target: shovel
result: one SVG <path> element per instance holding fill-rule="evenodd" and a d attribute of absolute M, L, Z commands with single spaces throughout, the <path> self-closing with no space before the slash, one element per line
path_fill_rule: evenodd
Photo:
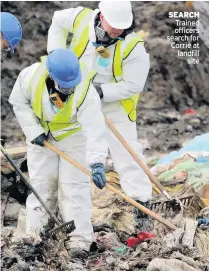
<path fill-rule="evenodd" d="M 145 207 L 121 192 L 111 185 L 107 183 L 106 183 L 105 187 L 109 190 L 118 195 L 128 202 L 134 206 L 139 209 L 146 214 L 150 216 L 154 219 L 158 221 L 167 227 L 172 230 L 176 230 L 178 228 L 177 227 L 168 221 L 164 219 L 159 215 Z M 66 160 L 79 169 L 87 175 L 91 177 L 91 172 L 83 167 L 81 164 L 74 160 L 64 153 L 56 148 L 56 147 L 47 141 L 45 139 L 44 144 L 45 146 L 57 154 L 61 157 Z"/>

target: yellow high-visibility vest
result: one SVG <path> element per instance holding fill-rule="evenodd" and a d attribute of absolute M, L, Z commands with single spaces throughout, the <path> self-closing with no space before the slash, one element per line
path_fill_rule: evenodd
<path fill-rule="evenodd" d="M 41 58 L 41 62 L 37 68 L 31 79 L 29 83 L 29 88 L 31 96 L 31 105 L 35 114 L 40 121 L 41 125 L 44 127 L 46 134 L 50 131 L 54 139 L 57 141 L 61 140 L 74 133 L 82 129 L 77 120 L 77 116 L 72 116 L 72 109 L 74 94 L 71 94 L 68 100 L 63 108 L 53 117 L 52 121 L 47 121 L 44 112 L 42 104 L 42 100 L 44 92 L 47 91 L 46 84 L 45 82 L 48 75 L 48 71 L 45 64 L 46 60 L 46 56 Z M 95 70 L 86 74 L 85 79 L 74 89 L 81 92 L 80 96 L 76 104 L 76 108 L 78 112 L 78 110 L 84 101 L 88 91 L 91 82 L 96 74 Z M 83 89 L 81 91 L 77 88 Z"/>
<path fill-rule="evenodd" d="M 89 42 L 89 22 L 92 16 L 93 10 L 85 8 L 79 12 L 75 19 L 73 27 L 73 38 L 70 47 L 74 52 L 80 59 L 87 47 Z M 133 37 L 127 45 L 121 57 L 121 45 L 123 41 L 119 40 L 117 41 L 113 58 L 113 79 L 116 83 L 122 80 L 123 71 L 122 68 L 123 60 L 125 60 L 139 42 L 140 43 L 144 44 L 144 40 L 139 37 Z M 137 116 L 136 111 L 137 104 L 139 100 L 140 94 L 136 94 L 127 99 L 122 99 L 120 102 L 128 116 L 131 121 L 135 121 Z"/>

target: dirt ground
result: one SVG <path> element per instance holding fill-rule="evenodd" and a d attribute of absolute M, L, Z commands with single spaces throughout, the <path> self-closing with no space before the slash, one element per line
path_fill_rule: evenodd
<path fill-rule="evenodd" d="M 166 35 L 173 35 L 175 26 L 173 19 L 168 19 L 168 12 L 175 10 L 184 11 L 184 2 L 162 2 L 133 2 L 133 6 L 136 17 L 136 30 L 145 29 L 143 30 L 150 32 L 146 42 L 146 48 L 150 55 L 151 65 L 146 87 L 146 91 L 144 92 L 138 108 L 138 134 L 148 154 L 152 154 L 156 152 L 168 152 L 179 148 L 188 139 L 209 130 L 208 108 L 209 102 L 209 93 L 208 89 L 209 81 L 209 56 L 207 47 L 200 41 L 200 65 L 190 65 L 184 60 L 176 57 L 177 52 L 171 48 L 166 39 Z M 38 60 L 40 56 L 46 54 L 47 33 L 54 11 L 81 5 L 88 7 L 95 8 L 98 2 L 30 2 L 2 2 L 2 10 L 14 13 L 20 20 L 23 26 L 23 40 L 12 58 L 7 59 L 2 65 L 1 108 L 2 127 L 1 136 L 6 139 L 6 146 L 19 146 L 24 144 L 24 137 L 8 102 L 8 98 L 10 94 L 15 81 L 20 71 Z M 197 114 L 189 117 L 184 115 L 184 110 L 189 108 L 195 109 Z"/>
<path fill-rule="evenodd" d="M 150 55 L 151 66 L 145 90 L 138 108 L 137 130 L 139 138 L 143 144 L 147 156 L 164 152 L 169 152 L 180 148 L 186 141 L 195 136 L 209 131 L 209 59 L 208 48 L 200 40 L 200 65 L 188 65 L 186 61 L 177 57 L 177 52 L 172 49 L 166 40 L 166 35 L 173 35 L 175 26 L 174 21 L 168 18 L 168 11 L 181 11 L 185 9 L 184 2 L 152 2 L 133 2 L 133 6 L 136 17 L 137 30 L 143 29 L 149 33 L 145 46 Z M 99 225 L 99 214 L 94 221 L 95 241 L 86 265 L 81 262 L 70 266 L 67 262 L 67 251 L 61 246 L 59 251 L 53 250 L 59 246 L 59 239 L 50 240 L 36 246 L 28 244 L 11 244 L 11 238 L 13 231 L 13 227 L 17 225 L 18 216 L 20 209 L 24 208 L 27 192 L 15 174 L 2 178 L 1 186 L 2 192 L 2 212 L 3 216 L 2 241 L 2 270 L 61 270 L 72 270 L 76 271 L 85 270 L 115 271 L 126 270 L 147 270 L 148 266 L 153 259 L 157 257 L 175 261 L 184 269 L 172 269 L 192 271 L 208 270 L 208 255 L 204 254 L 204 245 L 201 254 L 197 242 L 201 243 L 207 234 L 209 241 L 209 230 L 205 231 L 198 229 L 199 239 L 195 238 L 196 246 L 189 248 L 183 246 L 181 242 L 175 246 L 169 247 L 165 246 L 161 237 L 146 241 L 134 248 L 126 248 L 126 240 L 131 235 L 136 237 L 131 220 L 132 208 L 115 196 L 108 195 L 108 200 L 104 197 L 104 203 L 112 206 L 106 206 L 108 225 L 104 224 Z M 21 21 L 23 28 L 23 40 L 13 56 L 8 58 L 1 66 L 1 114 L 2 124 L 1 135 L 6 141 L 5 147 L 24 145 L 24 136 L 8 102 L 8 98 L 17 77 L 22 69 L 38 61 L 40 56 L 46 54 L 47 33 L 54 11 L 81 5 L 87 7 L 95 8 L 98 2 L 33 2 L 25 1 L 13 2 L 1 2 L 2 11 L 7 11 L 16 15 Z M 106 207 L 101 205 L 102 195 L 95 194 L 94 211 L 99 209 L 101 217 Z M 183 112 L 188 109 L 195 109 L 194 115 L 187 115 Z M 160 234 L 164 234 L 164 230 L 157 223 L 154 228 L 159 229 Z M 160 268 L 155 270 L 149 267 L 149 271 L 156 270 L 169 270 Z M 115 226 L 122 227 L 120 230 L 115 230 Z M 119 220 L 124 223 L 119 225 Z"/>

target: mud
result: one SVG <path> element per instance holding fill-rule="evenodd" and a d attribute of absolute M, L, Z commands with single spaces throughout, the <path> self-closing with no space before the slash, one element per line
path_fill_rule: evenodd
<path fill-rule="evenodd" d="M 200 65 L 188 65 L 186 61 L 176 57 L 177 52 L 169 46 L 166 40 L 166 36 L 174 34 L 175 25 L 173 20 L 168 18 L 168 11 L 183 11 L 185 8 L 183 2 L 158 2 L 133 2 L 133 6 L 136 17 L 136 30 L 143 29 L 149 33 L 145 46 L 150 54 L 151 62 L 151 66 L 145 92 L 143 94 L 138 110 L 138 135 L 144 144 L 145 149 L 148 153 L 161 152 L 165 152 L 179 148 L 184 141 L 197 135 L 209 130 L 208 116 L 209 94 L 207 86 L 209 85 L 209 56 L 207 47 L 200 41 Z M 97 7 L 97 2 L 80 2 L 75 1 L 71 2 L 2 2 L 2 10 L 14 13 L 20 20 L 23 26 L 23 40 L 13 56 L 3 63 L 2 68 L 2 77 L 1 96 L 2 107 L 1 111 L 2 117 L 2 137 L 6 139 L 6 146 L 18 146 L 24 144 L 24 136 L 15 118 L 8 100 L 11 90 L 20 71 L 38 60 L 40 56 L 46 54 L 47 33 L 54 11 L 77 6 L 82 5 L 93 8 Z M 192 124 L 190 124 L 190 120 L 185 120 L 183 113 L 186 108 L 191 108 L 196 109 L 198 115 L 191 118 Z"/>

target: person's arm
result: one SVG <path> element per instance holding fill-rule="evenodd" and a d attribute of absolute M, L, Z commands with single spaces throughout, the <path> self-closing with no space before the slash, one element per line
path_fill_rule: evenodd
<path fill-rule="evenodd" d="M 73 27 L 74 21 L 79 12 L 84 8 L 82 7 L 78 7 L 76 8 L 72 8 L 59 11 L 55 11 L 54 15 L 52 19 L 52 23 L 49 29 L 48 33 L 47 52 L 49 53 L 58 48 L 66 48 L 67 36 L 68 38 L 69 33 L 73 33 Z"/>
<path fill-rule="evenodd" d="M 130 97 L 143 91 L 144 86 L 146 82 L 150 66 L 149 54 L 147 54 L 145 49 L 143 45 L 137 43 L 137 45 L 130 54 L 123 62 L 123 77 L 121 82 L 115 83 L 111 83 L 101 84 L 101 88 L 103 93 L 103 100 L 106 102 L 112 102 L 123 99 L 126 99 Z"/>
<path fill-rule="evenodd" d="M 105 161 L 108 154 L 108 146 L 106 140 L 106 126 L 105 122 L 104 117 L 101 110 L 101 103 L 98 95 L 94 87 L 91 85 L 88 92 L 84 102 L 79 109 L 78 114 L 78 121 L 82 127 L 82 131 L 87 140 L 86 147 L 86 153 L 87 159 L 89 166 L 91 166 L 96 163 L 100 163 L 105 164 Z"/>
<path fill-rule="evenodd" d="M 36 69 L 38 64 L 34 64 L 34 65 L 24 69 L 19 75 L 13 88 L 12 92 L 8 101 L 12 104 L 14 112 L 21 127 L 27 139 L 30 141 L 34 140 L 37 137 L 45 132 L 44 128 L 41 125 L 39 120 L 34 113 L 32 108 L 31 105 L 30 98 L 31 100 L 30 93 L 30 92 L 28 88 L 29 81 Z"/>

